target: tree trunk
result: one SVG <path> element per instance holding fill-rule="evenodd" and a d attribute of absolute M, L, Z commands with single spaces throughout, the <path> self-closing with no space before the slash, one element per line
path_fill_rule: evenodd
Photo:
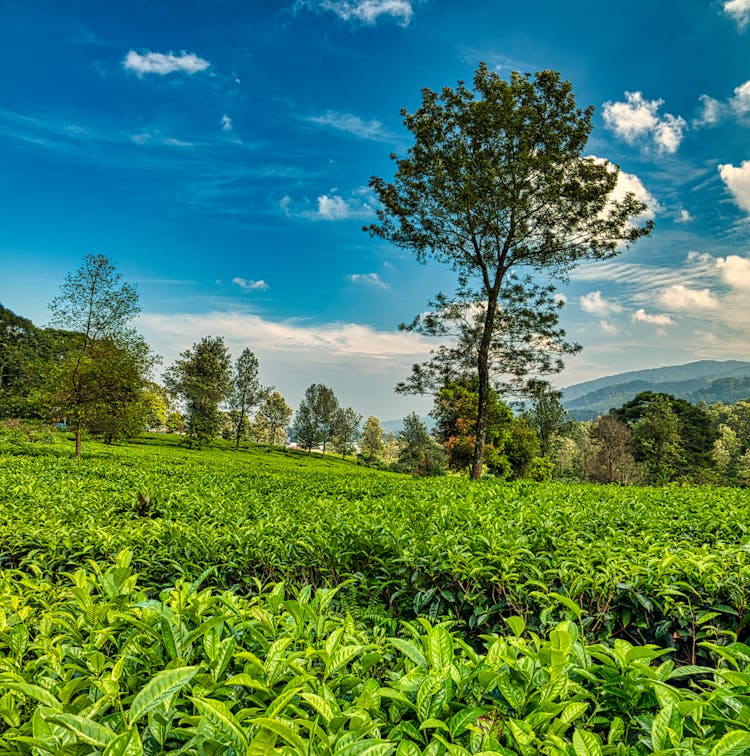
<path fill-rule="evenodd" d="M 478 400 L 475 443 L 471 471 L 471 479 L 479 479 L 482 474 L 485 449 L 490 390 L 489 358 L 499 286 L 499 280 L 496 280 L 495 286 L 488 294 L 488 299 L 483 332 L 477 358 L 478 380 Z"/>
<path fill-rule="evenodd" d="M 243 428 L 244 418 L 244 410 L 242 410 L 240 416 L 237 427 L 236 436 L 235 450 L 239 450 L 240 438 Z"/>

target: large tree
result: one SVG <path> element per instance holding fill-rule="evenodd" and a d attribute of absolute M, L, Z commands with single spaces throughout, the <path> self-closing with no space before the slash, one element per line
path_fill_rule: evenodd
<path fill-rule="evenodd" d="M 52 324 L 75 333 L 63 357 L 50 374 L 48 398 L 55 410 L 67 419 L 75 434 L 75 455 L 80 458 L 82 433 L 91 424 L 116 411 L 131 413 L 122 406 L 140 401 L 140 390 L 145 387 L 148 372 L 153 363 L 148 346 L 130 325 L 139 311 L 138 296 L 134 287 L 123 282 L 112 261 L 104 255 L 85 255 L 83 263 L 77 271 L 67 275 L 58 295 L 49 306 Z"/>
<path fill-rule="evenodd" d="M 185 410 L 186 431 L 188 444 L 200 446 L 216 436 L 222 424 L 222 415 L 218 407 L 226 398 L 231 388 L 232 368 L 230 355 L 222 338 L 207 336 L 187 350 L 181 353 L 180 358 L 165 372 L 165 384 L 168 390 L 181 399 Z"/>
<path fill-rule="evenodd" d="M 514 72 L 507 82 L 481 63 L 475 75 L 473 92 L 460 82 L 455 89 L 422 90 L 422 105 L 413 114 L 403 110 L 404 123 L 415 139 L 406 157 L 397 160 L 393 183 L 374 176 L 369 183 L 381 203 L 377 222 L 366 228 L 371 234 L 413 251 L 421 263 L 432 258 L 457 272 L 457 291 L 429 313 L 434 325 L 441 320 L 451 307 L 459 307 L 470 326 L 459 331 L 461 355 L 471 356 L 471 375 L 477 376 L 479 393 L 472 477 L 480 477 L 484 457 L 489 395 L 494 371 L 520 375 L 500 364 L 510 352 L 496 346 L 504 340 L 501 331 L 514 323 L 503 314 L 510 307 L 520 308 L 524 298 L 541 299 L 546 317 L 555 313 L 552 288 L 539 285 L 525 274 L 538 272 L 563 280 L 572 267 L 584 260 L 609 258 L 650 231 L 651 222 L 636 223 L 647 207 L 631 193 L 614 199 L 619 169 L 605 160 L 582 156 L 591 130 L 593 108 L 577 109 L 570 84 L 553 71 L 542 71 L 532 76 Z M 533 316 L 523 342 L 539 354 L 548 346 L 552 354 L 520 368 L 542 372 L 559 368 L 559 355 L 569 350 L 554 318 L 546 323 L 557 337 L 539 334 Z M 427 363 L 424 370 L 445 370 L 445 361 Z M 419 391 L 428 384 L 416 382 L 410 387 Z M 457 371 L 467 374 L 463 363 Z M 445 383 L 444 373 L 436 383 Z M 421 318 L 411 325 L 418 329 Z"/>

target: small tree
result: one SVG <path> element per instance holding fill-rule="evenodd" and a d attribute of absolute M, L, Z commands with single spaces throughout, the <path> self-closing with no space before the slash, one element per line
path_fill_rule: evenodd
<path fill-rule="evenodd" d="M 75 455 L 80 458 L 82 434 L 94 417 L 101 418 L 108 401 L 116 403 L 138 401 L 139 392 L 145 385 L 153 360 L 144 341 L 129 325 L 139 312 L 137 291 L 130 284 L 122 283 L 113 263 L 105 255 L 86 255 L 82 265 L 75 273 L 67 275 L 58 295 L 49 306 L 52 324 L 75 332 L 63 359 L 52 371 L 47 392 L 50 403 L 66 416 L 75 433 Z M 117 375 L 117 365 L 128 363 L 127 379 Z M 121 391 L 116 399 L 112 394 Z"/>
<path fill-rule="evenodd" d="M 546 381 L 538 381 L 530 385 L 531 406 L 525 414 L 527 420 L 538 436 L 541 456 L 549 456 L 556 436 L 563 433 L 565 429 L 570 427 L 570 419 L 561 402 L 561 392 L 553 389 Z"/>
<path fill-rule="evenodd" d="M 245 348 L 235 362 L 234 370 L 229 397 L 229 406 L 234 428 L 235 449 L 239 448 L 240 440 L 243 436 L 248 417 L 253 408 L 259 405 L 268 394 L 270 390 L 261 385 L 258 377 L 259 367 L 258 360 L 250 349 Z"/>
<path fill-rule="evenodd" d="M 635 482 L 638 476 L 637 464 L 632 453 L 632 435 L 627 425 L 618 418 L 616 414 L 610 413 L 600 417 L 588 427 L 589 444 L 587 446 L 584 462 L 584 472 L 590 481 L 602 483 L 618 483 L 623 485 Z"/>
<path fill-rule="evenodd" d="M 592 126 L 593 108 L 577 109 L 571 85 L 553 71 L 542 71 L 532 76 L 514 72 L 507 82 L 482 63 L 475 73 L 473 92 L 461 83 L 454 89 L 444 88 L 440 94 L 423 88 L 421 106 L 415 113 L 401 112 L 415 140 L 406 157 L 396 160 L 396 173 L 392 184 L 374 176 L 369 183 L 379 200 L 378 221 L 365 229 L 374 235 L 413 251 L 421 263 L 431 257 L 457 272 L 456 295 L 444 300 L 452 307 L 432 307 L 429 316 L 435 329 L 448 312 L 451 336 L 457 323 L 452 310 L 461 309 L 470 327 L 458 330 L 459 375 L 441 375 L 438 384 L 464 376 L 466 358 L 473 362 L 470 376 L 477 376 L 479 395 L 472 477 L 480 477 L 485 449 L 489 392 L 493 379 L 493 352 L 508 355 L 510 351 L 496 348 L 504 330 L 517 324 L 504 316 L 509 306 L 536 299 L 552 301 L 552 289 L 539 288 L 530 278 L 512 278 L 515 270 L 537 271 L 563 280 L 570 269 L 584 260 L 610 258 L 651 230 L 650 222 L 639 226 L 633 222 L 647 207 L 631 193 L 614 200 L 619 169 L 605 161 L 583 155 Z M 525 343 L 534 350 L 544 344 L 531 317 Z M 562 336 L 555 321 L 548 326 Z"/>
<path fill-rule="evenodd" d="M 364 461 L 368 466 L 378 459 L 384 450 L 383 432 L 380 421 L 377 417 L 369 416 L 365 424 L 361 441 L 361 454 Z"/>
<path fill-rule="evenodd" d="M 165 384 L 168 389 L 182 400 L 185 408 L 185 419 L 188 444 L 200 446 L 218 435 L 223 421 L 219 406 L 226 398 L 230 390 L 232 373 L 231 358 L 227 348 L 222 338 L 207 336 L 187 350 L 181 353 L 180 358 L 165 372 Z"/>
<path fill-rule="evenodd" d="M 265 419 L 269 429 L 269 438 L 272 445 L 277 443 L 277 435 L 281 434 L 289 423 L 293 414 L 293 410 L 289 406 L 282 395 L 278 391 L 274 391 L 267 396 L 261 405 L 259 411 L 259 415 Z"/>
<path fill-rule="evenodd" d="M 308 387 L 296 414 L 293 427 L 299 443 L 310 452 L 314 446 L 322 445 L 324 455 L 327 445 L 333 437 L 336 415 L 339 409 L 339 404 L 332 389 L 322 384 L 314 384 Z"/>
<path fill-rule="evenodd" d="M 337 412 L 334 420 L 333 435 L 333 444 L 336 451 L 340 452 L 343 459 L 355 450 L 355 442 L 359 436 L 362 417 L 350 407 L 345 409 L 341 408 Z"/>
<path fill-rule="evenodd" d="M 404 420 L 403 428 L 399 436 L 401 448 L 399 456 L 399 468 L 414 475 L 427 476 L 444 475 L 447 460 L 445 454 L 438 444 L 430 436 L 424 424 L 416 413 L 411 413 Z"/>

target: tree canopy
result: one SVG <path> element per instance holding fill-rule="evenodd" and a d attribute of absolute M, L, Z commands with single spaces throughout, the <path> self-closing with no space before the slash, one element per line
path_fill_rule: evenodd
<path fill-rule="evenodd" d="M 520 367 L 496 364 L 495 368 L 518 376 L 534 371 L 538 374 L 561 369 L 560 356 L 577 348 L 564 342 L 564 333 L 558 326 L 553 288 L 539 284 L 526 274 L 539 272 L 563 280 L 572 267 L 585 260 L 609 258 L 651 230 L 651 222 L 636 222 L 647 207 L 631 193 L 614 199 L 619 169 L 605 160 L 582 156 L 591 130 L 593 108 L 577 109 L 571 86 L 554 71 L 541 71 L 533 76 L 514 72 L 507 82 L 482 63 L 475 74 L 473 92 L 462 83 L 440 92 L 422 89 L 422 105 L 413 114 L 403 110 L 404 123 L 415 139 L 406 157 L 392 156 L 397 165 L 393 182 L 374 176 L 369 183 L 380 201 L 376 222 L 365 228 L 372 234 L 413 252 L 421 263 L 431 258 L 454 269 L 458 279 L 453 296 L 438 295 L 426 328 L 436 330 L 441 323 L 457 324 L 460 314 L 468 326 L 446 332 L 457 342 L 458 372 L 477 376 L 479 393 L 472 476 L 481 475 L 486 436 L 489 390 L 493 380 L 493 351 L 501 363 L 513 350 L 497 348 L 517 322 L 504 313 L 535 300 L 533 311 L 545 314 L 541 322 L 529 312 L 526 333 L 513 336 L 513 342 L 525 344 L 532 359 Z M 438 384 L 444 383 L 446 359 L 428 362 L 421 370 L 440 372 Z M 417 381 L 406 387 L 421 392 L 429 383 Z M 411 326 L 418 330 L 425 320 L 419 319 Z M 437 357 L 451 357 L 445 350 Z"/>

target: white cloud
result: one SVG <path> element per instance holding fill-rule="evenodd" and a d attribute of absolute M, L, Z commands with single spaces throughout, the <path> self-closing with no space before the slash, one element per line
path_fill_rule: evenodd
<path fill-rule="evenodd" d="M 615 335 L 619 333 L 619 329 L 614 325 L 605 320 L 601 320 L 599 325 L 602 332 L 608 335 Z"/>
<path fill-rule="evenodd" d="M 679 210 L 679 211 L 674 220 L 677 223 L 691 223 L 694 219 L 690 212 L 683 208 Z"/>
<path fill-rule="evenodd" d="M 314 220 L 337 221 L 341 220 L 370 218 L 375 213 L 370 203 L 372 195 L 367 188 L 355 190 L 349 199 L 339 196 L 337 188 L 332 188 L 328 194 L 319 195 L 316 200 L 315 210 L 311 210 L 311 203 L 306 200 L 302 202 L 296 201 L 286 194 L 279 202 L 280 209 L 287 217 Z"/>
<path fill-rule="evenodd" d="M 699 98 L 702 104 L 702 112 L 699 118 L 693 119 L 693 127 L 712 126 L 718 124 L 723 118 L 727 109 L 724 103 L 703 93 Z"/>
<path fill-rule="evenodd" d="M 354 218 L 369 217 L 372 213 L 372 208 L 366 204 L 358 203 L 353 200 L 349 201 L 338 195 L 332 194 L 331 196 L 327 195 L 322 195 L 317 198 L 317 217 L 326 220 L 338 220 Z"/>
<path fill-rule="evenodd" d="M 322 195 L 317 198 L 318 206 L 318 216 L 327 220 L 338 220 L 348 218 L 352 215 L 352 208 L 346 200 L 340 196 L 334 195 L 330 196 L 326 195 Z"/>
<path fill-rule="evenodd" d="M 310 384 L 320 381 L 332 387 L 343 406 L 351 406 L 363 414 L 373 414 L 385 419 L 402 417 L 415 409 L 424 415 L 430 410 L 430 400 L 395 396 L 393 386 L 409 374 L 412 364 L 424 360 L 435 343 L 417 334 L 400 332 L 395 329 L 382 331 L 360 323 L 344 322 L 311 323 L 298 319 L 274 321 L 253 313 L 233 311 L 214 311 L 205 313 L 141 313 L 136 326 L 155 350 L 164 357 L 164 365 L 168 366 L 187 348 L 205 334 L 220 335 L 235 356 L 249 346 L 259 359 L 263 383 L 277 386 L 292 406 L 297 404 Z"/>
<path fill-rule="evenodd" d="M 631 144 L 650 139 L 659 153 L 675 153 L 682 139 L 687 124 L 683 118 L 668 113 L 661 116 L 657 113 L 664 100 L 646 100 L 640 92 L 625 92 L 625 101 L 604 103 L 603 116 L 606 125 L 619 137 Z"/>
<path fill-rule="evenodd" d="M 611 314 L 622 312 L 622 307 L 618 304 L 607 300 L 602 296 L 601 292 L 597 290 L 590 293 L 579 298 L 579 303 L 581 307 L 586 313 L 604 317 Z"/>
<path fill-rule="evenodd" d="M 663 326 L 673 325 L 674 321 L 668 314 L 648 314 L 642 307 L 634 312 L 631 318 L 633 322 L 640 322 L 652 325 Z"/>
<path fill-rule="evenodd" d="M 725 258 L 717 258 L 716 265 L 719 270 L 722 280 L 732 288 L 746 291 L 750 289 L 750 259 L 741 257 L 737 255 L 730 255 Z"/>
<path fill-rule="evenodd" d="M 734 198 L 735 203 L 746 212 L 750 213 L 750 160 L 742 162 L 740 166 L 736 167 L 730 164 L 719 165 L 718 169 L 722 180 Z"/>
<path fill-rule="evenodd" d="M 268 284 L 263 280 L 251 280 L 238 277 L 232 278 L 232 283 L 247 291 L 251 291 L 266 290 L 270 288 Z"/>
<path fill-rule="evenodd" d="M 411 21 L 413 14 L 413 8 L 410 0 L 320 0 L 318 5 L 321 9 L 333 12 L 344 21 L 358 21 L 370 25 L 374 25 L 380 16 L 390 16 L 399 20 L 400 25 L 407 26 Z"/>
<path fill-rule="evenodd" d="M 657 299 L 661 306 L 674 311 L 685 311 L 706 310 L 715 309 L 719 306 L 719 302 L 712 292 L 708 288 L 700 289 L 691 289 L 681 284 L 677 284 L 664 289 Z"/>
<path fill-rule="evenodd" d="M 165 53 L 148 52 L 141 54 L 131 49 L 122 61 L 125 69 L 134 71 L 140 77 L 149 74 L 155 74 L 163 76 L 175 72 L 179 72 L 191 75 L 205 70 L 211 65 L 208 61 L 194 54 L 183 51 L 178 55 L 171 53 Z"/>
<path fill-rule="evenodd" d="M 332 111 L 328 111 L 320 116 L 310 116 L 304 119 L 312 123 L 348 133 L 363 139 L 379 141 L 387 140 L 391 137 L 385 130 L 382 123 L 377 120 L 365 121 L 354 114 Z"/>
<path fill-rule="evenodd" d="M 725 0 L 723 7 L 724 12 L 736 22 L 740 30 L 744 28 L 750 21 L 750 0 Z"/>
<path fill-rule="evenodd" d="M 221 123 L 221 127 L 223 131 L 231 131 L 233 128 L 232 119 L 227 114 L 223 114 L 220 123 Z"/>
<path fill-rule="evenodd" d="M 652 220 L 661 209 L 658 201 L 646 188 L 638 176 L 620 170 L 617 183 L 611 195 L 613 199 L 618 200 L 623 199 L 626 193 L 632 193 L 648 207 L 640 217 L 643 220 Z"/>
<path fill-rule="evenodd" d="M 346 277 L 351 283 L 372 286 L 379 288 L 386 289 L 390 286 L 380 278 L 378 274 L 373 272 L 374 273 L 360 274 L 350 274 Z"/>
<path fill-rule="evenodd" d="M 734 89 L 734 96 L 729 101 L 729 105 L 736 114 L 740 116 L 744 115 L 750 112 L 750 79 Z"/>

